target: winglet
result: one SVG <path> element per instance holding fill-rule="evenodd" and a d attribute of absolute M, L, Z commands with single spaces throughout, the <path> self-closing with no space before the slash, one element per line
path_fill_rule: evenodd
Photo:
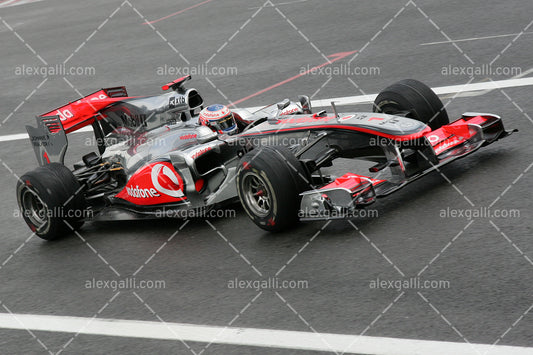
<path fill-rule="evenodd" d="M 171 89 L 175 91 L 180 88 L 183 84 L 185 82 L 192 79 L 191 75 L 187 75 L 173 81 L 166 84 L 161 87 L 163 91 L 165 91 L 171 88 Z"/>

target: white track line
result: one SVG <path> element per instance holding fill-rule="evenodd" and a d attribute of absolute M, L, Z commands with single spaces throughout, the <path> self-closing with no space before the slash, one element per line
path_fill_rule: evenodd
<path fill-rule="evenodd" d="M 433 88 L 437 95 L 441 95 L 468 92 L 472 92 L 486 90 L 490 91 L 491 90 L 514 87 L 528 86 L 533 85 L 533 77 L 528 77 L 524 78 L 521 78 L 475 83 L 463 85 L 458 85 L 438 87 Z M 337 106 L 352 105 L 373 102 L 377 95 L 378 94 L 372 94 L 370 95 L 363 95 L 317 100 L 313 100 L 311 103 L 313 107 L 327 107 L 331 105 L 331 101 L 335 102 Z M 0 136 L 0 142 L 14 141 L 28 138 L 28 134 L 23 133 L 13 134 Z M 92 127 L 84 127 L 74 133 L 91 131 Z M 262 106 L 245 108 L 253 112 L 263 107 Z"/>
<path fill-rule="evenodd" d="M 528 77 L 526 78 L 512 79 L 474 83 L 463 85 L 446 86 L 433 88 L 436 94 L 439 95 L 486 90 L 490 90 L 514 87 L 528 86 L 533 85 L 533 77 Z M 362 95 L 347 97 L 331 98 L 333 99 L 316 100 L 312 101 L 312 106 L 317 107 L 323 107 L 330 106 L 333 100 L 337 106 L 350 105 L 361 103 L 373 102 L 377 95 L 376 93 L 372 95 Z"/>
<path fill-rule="evenodd" d="M 135 338 L 143 338 L 167 340 L 178 340 L 207 343 L 211 343 L 304 350 L 341 352 L 384 355 L 403 355 L 424 354 L 441 355 L 458 354 L 467 355 L 471 354 L 500 355 L 533 355 L 533 348 L 509 346 L 436 341 L 365 336 L 266 329 L 195 325 L 191 324 L 109 319 L 22 314 L 14 314 L 0 313 L 0 328 L 24 330 L 60 332 Z"/>
<path fill-rule="evenodd" d="M 8 135 L 0 136 L 0 142 L 4 142 L 11 141 L 19 140 L 28 139 L 29 137 L 27 133 L 19 133 L 17 134 L 12 134 Z M 92 132 L 92 127 L 90 126 L 86 126 L 73 133 L 89 132 Z"/>
<path fill-rule="evenodd" d="M 8 6 L 13 3 L 19 0 L 7 0 L 5 1 L 0 3 L 0 7 Z"/>
<path fill-rule="evenodd" d="M 520 34 L 521 33 L 512 33 L 510 34 L 495 35 L 489 36 L 477 37 L 467 38 L 455 40 L 440 41 L 434 42 L 421 43 L 420 45 L 424 46 L 442 44 L 470 41 L 489 39 L 500 38 L 516 36 Z M 525 32 L 521 35 L 532 34 L 533 34 L 533 32 Z"/>
<path fill-rule="evenodd" d="M 20 5 L 36 2 L 43 1 L 41 0 L 6 0 L 8 1 L 0 2 L 0 8 L 2 8 Z"/>

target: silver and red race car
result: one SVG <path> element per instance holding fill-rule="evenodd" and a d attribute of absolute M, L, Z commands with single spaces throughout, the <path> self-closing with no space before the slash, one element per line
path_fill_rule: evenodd
<path fill-rule="evenodd" d="M 19 207 L 27 224 L 35 234 L 45 239 L 53 239 L 81 227 L 85 220 L 143 218 L 200 215 L 207 210 L 238 199 L 253 223 L 268 231 L 284 230 L 299 221 L 352 218 L 357 210 L 454 160 L 465 156 L 512 133 L 505 130 L 500 116 L 486 113 L 466 113 L 451 123 L 441 101 L 429 87 L 415 80 L 402 80 L 388 87 L 377 96 L 372 112 L 339 113 L 333 102 L 331 114 L 325 111 L 313 112 L 308 97 L 300 95 L 296 101 L 285 100 L 255 111 L 236 109 L 232 111 L 238 130 L 237 135 L 220 134 L 199 122 L 198 116 L 204 105 L 204 100 L 197 90 L 183 87 L 189 75 L 162 86 L 164 93 L 156 96 L 130 97 L 124 87 L 106 88 L 37 117 L 37 127 L 26 126 L 40 166 L 21 177 L 16 188 Z M 91 125 L 97 142 L 97 151 L 88 153 L 70 169 L 64 165 L 68 134 Z M 346 169 L 346 159 L 354 163 L 337 177 L 331 174 L 331 166 L 340 160 Z M 367 161 L 366 173 L 354 172 L 358 161 Z"/>

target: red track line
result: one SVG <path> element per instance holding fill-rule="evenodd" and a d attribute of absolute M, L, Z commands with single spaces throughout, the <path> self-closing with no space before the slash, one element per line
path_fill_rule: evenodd
<path fill-rule="evenodd" d="M 308 70 L 303 73 L 298 74 L 292 77 L 268 87 L 248 96 L 233 102 L 231 102 L 229 106 L 234 106 L 247 100 L 251 98 L 264 93 L 287 83 L 318 69 L 331 64 L 352 54 L 357 51 L 352 51 L 350 52 L 341 52 L 333 54 L 328 56 L 328 58 L 334 57 L 336 58 L 326 62 L 312 68 Z"/>
<path fill-rule="evenodd" d="M 194 5 L 187 8 L 171 14 L 163 17 L 156 20 L 142 23 L 144 24 L 152 24 L 163 20 L 174 16 L 180 14 L 197 7 L 210 2 L 213 0 L 206 0 L 202 2 Z"/>
<path fill-rule="evenodd" d="M 1 1 L 0 3 L 0 7 L 1 6 L 5 3 L 9 2 L 11 0 L 4 0 L 6 1 Z M 22 0 L 17 0 L 15 1 L 14 1 L 8 4 L 9 5 L 15 4 L 16 3 Z"/>

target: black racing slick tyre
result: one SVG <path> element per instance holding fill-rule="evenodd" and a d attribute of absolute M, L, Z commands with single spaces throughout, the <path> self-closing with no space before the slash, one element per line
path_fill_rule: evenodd
<path fill-rule="evenodd" d="M 382 113 L 393 114 L 404 114 L 405 116 L 425 123 L 433 130 L 449 123 L 449 119 L 446 111 L 441 101 L 431 88 L 419 81 L 412 79 L 404 79 L 393 84 L 381 91 L 374 101 L 373 111 Z"/>
<path fill-rule="evenodd" d="M 46 240 L 52 240 L 68 234 L 82 226 L 85 215 L 86 205 L 81 186 L 71 171 L 63 165 L 58 163 L 51 163 L 24 174 L 18 181 L 16 191 L 19 208 L 26 223 L 36 235 Z"/>
<path fill-rule="evenodd" d="M 288 148 L 275 146 L 266 146 L 250 151 L 242 157 L 236 181 L 239 198 L 244 209 L 253 222 L 262 229 L 272 232 L 278 232 L 297 224 L 301 198 L 299 194 L 309 188 L 309 180 L 301 164 Z"/>

